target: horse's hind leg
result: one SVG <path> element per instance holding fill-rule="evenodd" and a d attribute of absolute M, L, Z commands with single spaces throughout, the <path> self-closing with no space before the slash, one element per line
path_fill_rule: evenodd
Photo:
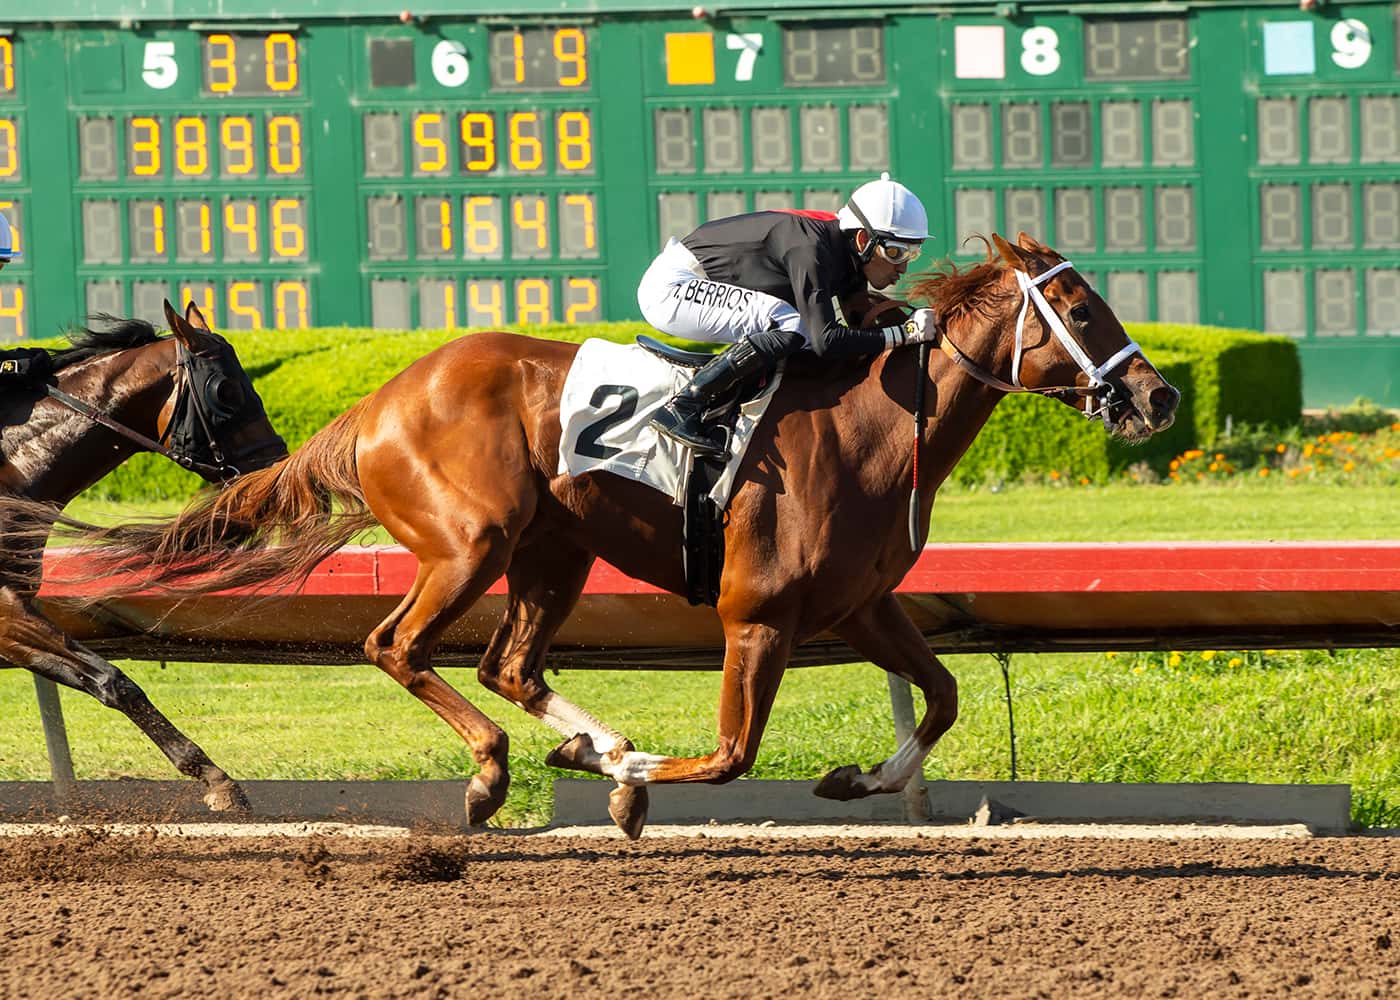
<path fill-rule="evenodd" d="M 478 678 L 483 685 L 564 735 L 566 741 L 545 760 L 551 766 L 580 767 L 569 752 L 577 739 L 584 739 L 597 753 L 618 755 L 634 749 L 629 740 L 551 689 L 544 678 L 545 658 L 550 642 L 576 605 L 595 557 L 589 552 L 556 538 L 545 538 L 517 551 L 507 574 L 510 595 L 507 610 L 478 666 Z M 610 813 L 621 829 L 634 839 L 639 836 L 646 817 L 648 798 L 645 786 L 619 785 L 610 796 Z M 595 767 L 580 768 L 602 773 Z"/>
<path fill-rule="evenodd" d="M 201 781 L 206 789 L 203 799 L 212 810 L 248 809 L 248 801 L 239 786 L 151 703 L 141 688 L 111 663 L 67 637 L 37 612 L 32 605 L 9 589 L 0 589 L 0 658 L 58 683 L 90 694 L 106 706 L 121 711 L 166 755 L 180 772 Z"/>
<path fill-rule="evenodd" d="M 466 811 L 469 824 L 481 825 L 503 805 L 509 785 L 508 735 L 431 668 L 431 656 L 447 627 L 478 599 L 504 571 L 510 557 L 511 542 L 499 532 L 485 532 L 461 546 L 453 558 L 422 559 L 412 588 L 397 608 L 371 634 L 364 645 L 367 657 L 442 718 L 467 743 L 480 770 L 471 778 L 466 795 Z"/>
<path fill-rule="evenodd" d="M 789 657 L 792 625 L 725 619 L 726 652 L 720 699 L 717 748 L 709 754 L 687 758 L 656 755 L 633 750 L 632 744 L 550 691 L 544 703 L 548 710 L 544 720 L 562 732 L 569 731 L 560 721 L 576 725 L 579 733 L 549 755 L 549 764 L 612 777 L 620 785 L 610 798 L 610 814 L 629 837 L 639 837 L 645 817 L 644 786 L 653 783 L 692 782 L 725 783 L 749 771 L 756 759 L 761 737 Z M 628 815 L 626 808 L 641 806 L 641 815 Z"/>

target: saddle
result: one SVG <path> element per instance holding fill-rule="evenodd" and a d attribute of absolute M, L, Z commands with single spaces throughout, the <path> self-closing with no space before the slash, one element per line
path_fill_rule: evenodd
<path fill-rule="evenodd" d="M 43 385 L 53 373 L 53 363 L 51 354 L 42 348 L 17 348 L 0 351 L 0 387 L 7 387 L 11 388 Z"/>
<path fill-rule="evenodd" d="M 718 397 L 704 415 L 704 423 L 725 435 L 726 454 L 718 456 L 699 456 L 691 453 L 683 506 L 683 561 L 687 585 L 687 599 L 691 605 L 717 604 L 724 561 L 724 530 L 728 512 L 710 497 L 724 470 L 740 406 L 762 393 L 767 385 L 767 375 L 759 374 L 738 384 L 733 390 Z M 715 355 L 675 348 L 645 335 L 638 335 L 637 345 L 671 364 L 694 369 L 712 361 Z"/>

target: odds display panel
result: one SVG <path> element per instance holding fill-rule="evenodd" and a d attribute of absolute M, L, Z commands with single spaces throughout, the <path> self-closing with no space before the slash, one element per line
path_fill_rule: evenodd
<path fill-rule="evenodd" d="M 1070 256 L 1123 318 L 1264 328 L 1298 338 L 1309 405 L 1350 402 L 1357 394 L 1400 406 L 1400 17 L 1393 2 L 1330 4 L 1306 14 L 1293 3 L 1090 3 L 947 0 L 948 17 L 889 2 L 836 17 L 812 0 L 797 0 L 770 14 L 710 15 L 602 0 L 577 18 L 537 0 L 471 15 L 428 7 L 405 20 L 381 0 L 347 0 L 328 18 L 317 5 L 246 0 L 243 20 L 224 17 L 216 0 L 189 0 L 188 21 L 129 23 L 120 0 L 16 0 L 0 20 L 0 208 L 13 222 L 26 257 L 0 274 L 0 339 L 46 334 L 97 310 L 159 319 L 162 298 L 194 299 L 224 328 L 354 324 L 388 328 L 469 327 L 636 318 L 636 281 L 664 242 L 716 217 L 772 208 L 835 209 L 856 186 L 888 170 L 924 197 L 934 235 L 925 258 L 972 262 L 985 252 L 975 233 L 1027 231 Z"/>

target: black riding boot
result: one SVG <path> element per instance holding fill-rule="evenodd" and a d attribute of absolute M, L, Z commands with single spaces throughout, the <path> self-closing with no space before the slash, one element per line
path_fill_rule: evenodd
<path fill-rule="evenodd" d="M 741 338 L 695 372 L 689 383 L 653 415 L 650 425 L 660 432 L 692 449 L 697 455 L 722 455 L 725 447 L 705 429 L 701 418 L 716 398 L 745 379 L 768 366 L 768 360 L 756 350 L 748 338 Z"/>

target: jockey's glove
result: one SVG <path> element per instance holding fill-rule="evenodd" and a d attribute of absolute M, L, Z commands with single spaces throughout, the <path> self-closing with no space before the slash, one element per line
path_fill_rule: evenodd
<path fill-rule="evenodd" d="M 921 308 L 914 311 L 902 325 L 895 327 L 884 328 L 887 349 L 905 344 L 932 343 L 937 339 L 937 330 L 933 310 L 926 308 Z"/>

